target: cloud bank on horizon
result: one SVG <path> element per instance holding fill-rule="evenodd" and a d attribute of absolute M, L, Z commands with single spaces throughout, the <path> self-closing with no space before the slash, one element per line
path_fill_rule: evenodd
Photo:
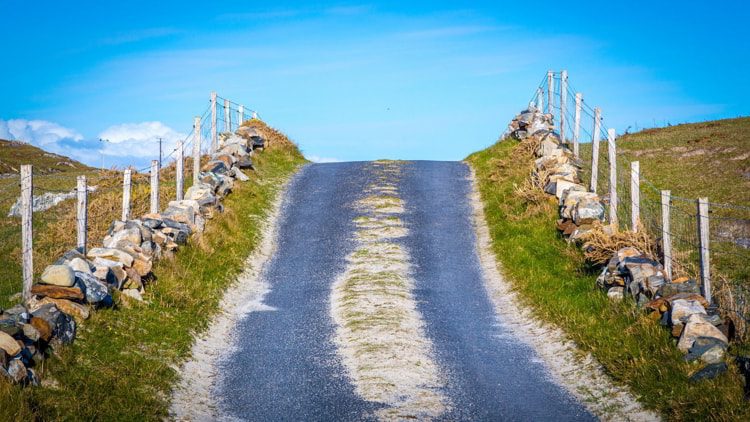
<path fill-rule="evenodd" d="M 125 123 L 111 126 L 105 129 L 94 139 L 87 139 L 77 131 L 50 121 L 17 119 L 5 120 L 0 119 L 0 139 L 26 142 L 50 152 L 70 157 L 90 166 L 112 168 L 110 167 L 124 168 L 130 166 L 141 168 L 147 167 L 152 159 L 159 159 L 159 139 L 161 137 L 163 156 L 167 157 L 176 147 L 177 142 L 186 138 L 186 134 L 180 133 L 160 122 Z"/>
<path fill-rule="evenodd" d="M 706 22 L 704 2 L 687 0 L 676 6 L 639 0 L 600 8 L 583 3 L 565 5 L 546 0 L 535 2 L 533 19 L 513 13 L 504 2 L 475 2 L 467 6 L 441 1 L 305 4 L 282 0 L 269 5 L 228 0 L 196 9 L 175 1 L 114 3 L 105 8 L 82 5 L 72 10 L 66 2 L 13 2 L 3 10 L 5 20 L 0 29 L 7 63 L 23 63 L 23 72 L 15 66 L 0 66 L 0 130 L 98 166 L 103 152 L 106 166 L 135 162 L 145 164 L 158 154 L 157 137 L 165 138 L 169 149 L 206 108 L 210 90 L 256 110 L 271 124 L 293 137 L 310 156 L 323 161 L 388 158 L 456 160 L 495 141 L 511 117 L 525 106 L 547 69 L 568 69 L 571 85 L 584 94 L 585 103 L 602 108 L 606 126 L 624 130 L 743 115 L 750 111 L 743 99 L 750 94 L 744 71 L 750 64 L 750 56 L 743 54 L 748 40 L 734 32 L 750 18 L 750 4 L 739 2 L 724 6 L 721 26 Z M 112 138 L 106 146 L 97 139 Z"/>

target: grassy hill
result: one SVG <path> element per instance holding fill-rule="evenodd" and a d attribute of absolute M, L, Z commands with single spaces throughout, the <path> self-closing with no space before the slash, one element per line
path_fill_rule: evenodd
<path fill-rule="evenodd" d="M 16 141 L 9 141 L 0 139 L 0 174 L 15 174 L 19 173 L 21 165 L 26 164 L 33 163 L 39 172 L 39 174 L 47 174 L 71 171 L 75 171 L 90 170 L 90 167 L 64 156 L 59 155 L 47 152 L 28 143 Z"/>
<path fill-rule="evenodd" d="M 660 187 L 671 189 L 674 194 L 689 198 L 708 197 L 711 202 L 728 203 L 750 207 L 750 117 L 714 121 L 679 125 L 662 128 L 650 129 L 620 137 L 617 144 L 618 150 L 631 161 L 640 161 L 641 172 L 645 178 Z"/>

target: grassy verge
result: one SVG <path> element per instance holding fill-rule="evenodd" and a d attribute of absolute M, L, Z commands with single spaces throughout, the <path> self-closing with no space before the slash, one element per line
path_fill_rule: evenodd
<path fill-rule="evenodd" d="M 171 387 L 176 379 L 175 367 L 190 351 L 193 333 L 205 329 L 212 315 L 216 312 L 223 292 L 241 270 L 247 255 L 258 245 L 260 233 L 258 222 L 268 213 L 283 181 L 305 161 L 294 145 L 280 143 L 253 157 L 256 170 L 251 176 L 251 181 L 237 184 L 234 192 L 224 202 L 227 211 L 210 221 L 201 240 L 181 249 L 173 261 L 159 261 L 153 268 L 158 280 L 148 288 L 147 303 L 96 312 L 82 327 L 74 344 L 46 363 L 44 387 L 20 389 L 0 381 L 0 420 L 59 419 L 84 420 L 160 420 L 167 415 Z"/>
<path fill-rule="evenodd" d="M 684 362 L 667 331 L 638 311 L 628 302 L 620 304 L 610 303 L 603 293 L 594 289 L 596 272 L 586 265 L 578 248 L 566 245 L 555 228 L 556 211 L 554 202 L 527 204 L 515 191 L 529 175 L 530 166 L 518 164 L 531 162 L 531 156 L 523 152 L 516 142 L 499 142 L 485 150 L 473 154 L 466 159 L 475 170 L 495 254 L 503 266 L 505 274 L 519 293 L 520 298 L 530 306 L 539 317 L 560 326 L 581 349 L 592 353 L 616 381 L 628 385 L 647 407 L 660 411 L 669 420 L 750 420 L 750 409 L 744 401 L 739 377 L 734 370 L 714 380 L 694 383 L 688 380 L 690 374 L 698 368 Z"/>

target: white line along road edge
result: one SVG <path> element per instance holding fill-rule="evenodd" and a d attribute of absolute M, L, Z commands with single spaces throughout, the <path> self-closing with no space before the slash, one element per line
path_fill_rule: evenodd
<path fill-rule="evenodd" d="M 470 168 L 471 174 L 470 179 L 472 188 L 469 200 L 473 209 L 473 223 L 477 240 L 477 250 L 487 291 L 500 323 L 522 341 L 529 345 L 541 359 L 553 380 L 572 394 L 592 413 L 602 420 L 621 421 L 657 421 L 661 418 L 656 414 L 643 408 L 634 396 L 627 390 L 614 384 L 608 377 L 599 363 L 588 353 L 581 352 L 573 342 L 568 339 L 562 330 L 543 322 L 532 315 L 531 311 L 521 304 L 511 286 L 502 275 L 492 250 L 490 237 L 484 214 L 483 205 L 477 186 L 473 169 Z"/>
<path fill-rule="evenodd" d="M 191 351 L 191 358 L 183 363 L 177 370 L 180 375 L 180 381 L 173 390 L 170 408 L 170 418 L 180 421 L 211 421 L 232 419 L 221 414 L 214 399 L 219 375 L 217 364 L 221 358 L 230 354 L 236 349 L 234 330 L 240 320 L 249 313 L 259 311 L 274 310 L 263 303 L 263 299 L 270 290 L 270 286 L 263 276 L 264 267 L 277 250 L 278 226 L 282 204 L 289 185 L 294 176 L 287 179 L 279 190 L 269 213 L 266 218 L 257 222 L 262 225 L 261 241 L 256 249 L 248 258 L 243 271 L 232 285 L 224 294 L 219 306 L 219 311 L 203 334 L 195 338 Z"/>

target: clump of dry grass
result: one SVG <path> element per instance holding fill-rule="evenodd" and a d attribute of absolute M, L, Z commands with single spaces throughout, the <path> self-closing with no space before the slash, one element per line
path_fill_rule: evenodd
<path fill-rule="evenodd" d="M 243 122 L 242 126 L 254 128 L 263 136 L 267 143 L 266 148 L 275 148 L 280 147 L 284 149 L 290 146 L 296 146 L 284 133 L 274 128 L 267 125 L 266 123 L 259 119 L 251 119 Z"/>
<path fill-rule="evenodd" d="M 584 256 L 590 262 L 597 264 L 603 265 L 609 262 L 610 258 L 619 250 L 626 247 L 634 247 L 647 257 L 654 260 L 656 256 L 655 242 L 643 229 L 636 232 L 630 231 L 612 231 L 602 224 L 595 224 L 592 230 L 582 236 Z"/>

